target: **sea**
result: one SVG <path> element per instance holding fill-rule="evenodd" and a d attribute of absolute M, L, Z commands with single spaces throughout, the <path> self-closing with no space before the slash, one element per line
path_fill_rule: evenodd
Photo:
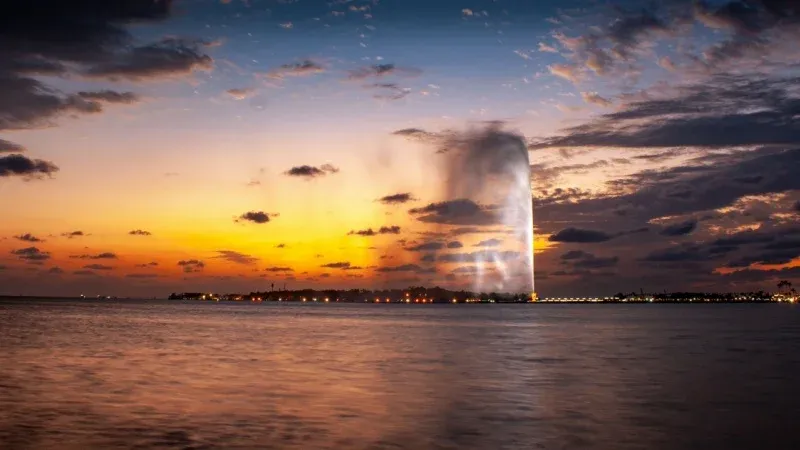
<path fill-rule="evenodd" d="M 0 301 L 0 449 L 705 449 L 800 449 L 800 306 L 784 304 L 492 304 L 488 305 L 221 303 L 177 301 L 17 299 Z"/>

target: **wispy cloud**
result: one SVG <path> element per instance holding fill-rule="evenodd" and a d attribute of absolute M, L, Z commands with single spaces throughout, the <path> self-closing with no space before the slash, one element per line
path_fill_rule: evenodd
<path fill-rule="evenodd" d="M 416 200 L 411 193 L 399 193 L 395 194 L 387 195 L 377 200 L 386 205 L 391 205 L 402 204 L 410 202 Z"/>
<path fill-rule="evenodd" d="M 114 270 L 113 266 L 104 265 L 100 264 L 91 264 L 83 266 L 84 269 L 96 270 L 100 270 L 107 271 Z"/>
<path fill-rule="evenodd" d="M 348 235 L 368 236 L 372 236 L 390 234 L 399 234 L 402 228 L 398 226 L 383 226 L 375 230 L 370 228 L 359 230 L 351 230 Z"/>
<path fill-rule="evenodd" d="M 26 234 L 18 235 L 14 236 L 16 239 L 27 242 L 44 242 L 44 240 L 37 237 L 29 233 L 24 233 Z"/>
<path fill-rule="evenodd" d="M 358 68 L 350 71 L 348 78 L 351 80 L 362 80 L 370 78 L 378 78 L 392 75 L 405 76 L 417 76 L 422 72 L 418 69 L 412 68 L 401 68 L 392 63 L 388 63 L 386 64 L 379 64 Z"/>
<path fill-rule="evenodd" d="M 226 90 L 226 93 L 234 99 L 237 100 L 243 100 L 251 96 L 255 93 L 255 90 L 251 88 L 233 88 Z"/>
<path fill-rule="evenodd" d="M 104 252 L 97 254 L 91 254 L 71 255 L 70 258 L 75 259 L 118 259 L 118 257 L 115 253 L 109 252 Z"/>
<path fill-rule="evenodd" d="M 266 73 L 267 77 L 273 79 L 283 79 L 287 77 L 310 76 L 308 75 L 319 74 L 325 72 L 325 67 L 315 61 L 309 60 L 304 60 L 300 62 L 285 64 Z"/>
<path fill-rule="evenodd" d="M 205 268 L 205 264 L 202 260 L 192 259 L 190 260 L 182 260 L 178 261 L 177 265 L 181 267 L 185 273 L 200 272 Z"/>
<path fill-rule="evenodd" d="M 259 261 L 260 259 L 256 257 L 238 252 L 229 250 L 217 250 L 218 255 L 214 258 L 224 259 L 230 262 L 238 264 L 247 265 L 253 265 Z"/>

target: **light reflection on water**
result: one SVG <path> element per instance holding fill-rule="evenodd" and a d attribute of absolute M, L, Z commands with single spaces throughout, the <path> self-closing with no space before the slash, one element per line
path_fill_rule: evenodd
<path fill-rule="evenodd" d="M 222 304 L 123 301 L 73 302 L 43 300 L 0 302 L 0 448 L 192 448 L 502 449 L 689 449 L 800 448 L 795 428 L 800 421 L 800 308 L 780 305 L 357 305 Z"/>

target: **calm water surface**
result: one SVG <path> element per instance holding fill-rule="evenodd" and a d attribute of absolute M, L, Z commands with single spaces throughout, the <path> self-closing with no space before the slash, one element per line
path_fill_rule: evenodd
<path fill-rule="evenodd" d="M 216 449 L 800 449 L 800 307 L 787 305 L 445 305 L 219 304 L 180 302 L 19 300 L 0 302 L 0 449 L 162 448 Z"/>

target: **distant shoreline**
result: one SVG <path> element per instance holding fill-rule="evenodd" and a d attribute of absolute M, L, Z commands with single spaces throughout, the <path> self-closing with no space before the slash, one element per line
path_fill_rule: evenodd
<path fill-rule="evenodd" d="M 362 304 L 377 305 L 416 305 L 421 306 L 426 305 L 489 305 L 493 304 L 508 305 L 533 305 L 580 304 L 584 305 L 591 304 L 597 305 L 602 304 L 769 304 L 790 303 L 770 299 L 754 300 L 722 300 L 710 299 L 708 300 L 661 300 L 657 301 L 635 300 L 602 300 L 598 301 L 582 300 L 537 301 L 533 302 L 474 302 L 470 303 L 462 302 L 455 303 L 449 302 L 410 303 L 402 302 L 355 302 L 351 301 L 329 302 L 327 304 L 345 304 L 358 305 Z M 196 304 L 259 304 L 263 303 L 276 304 L 325 304 L 326 302 L 319 301 L 315 302 L 310 301 L 304 302 L 299 300 L 285 301 L 259 301 L 261 302 L 228 300 L 220 301 L 158 298 L 96 298 L 57 296 L 0 295 L 0 301 L 9 300 L 49 300 L 95 302 L 99 303 L 113 301 L 155 301 L 185 304 L 189 303 Z"/>

